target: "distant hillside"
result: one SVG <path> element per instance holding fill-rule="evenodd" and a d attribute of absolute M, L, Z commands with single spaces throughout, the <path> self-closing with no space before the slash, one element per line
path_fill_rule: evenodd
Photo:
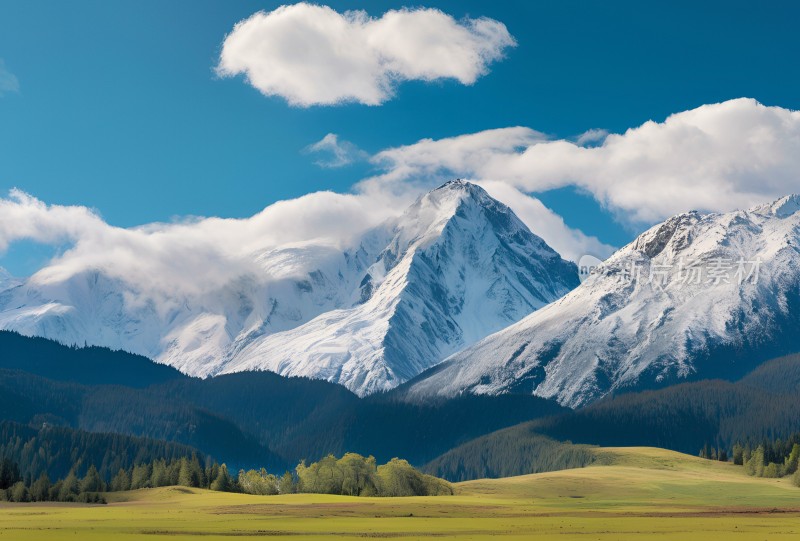
<path fill-rule="evenodd" d="M 711 380 L 682 384 L 657 390 L 623 394 L 607 399 L 569 414 L 531 422 L 535 431 L 556 438 L 607 446 L 636 445 L 658 446 L 695 455 L 706 443 L 730 449 L 738 441 L 784 438 L 800 430 L 800 377 L 800 356 L 795 355 L 767 362 L 738 382 Z"/>
<path fill-rule="evenodd" d="M 105 479 L 109 479 L 121 468 L 128 468 L 135 464 L 161 459 L 168 460 L 195 455 L 202 461 L 204 456 L 195 449 L 179 444 L 117 434 L 93 433 L 64 427 L 48 426 L 33 427 L 7 421 L 0 421 L 0 457 L 9 458 L 20 466 L 20 475 L 36 477 L 46 471 L 52 480 L 65 477 L 73 466 L 78 465 L 77 475 L 82 476 L 90 465 L 94 465 Z"/>
<path fill-rule="evenodd" d="M 432 461 L 425 467 L 426 471 L 454 480 L 514 475 L 557 469 L 575 459 L 582 460 L 579 448 L 558 441 L 607 446 L 655 446 L 696 455 L 705 444 L 730 450 L 735 442 L 756 442 L 786 438 L 800 430 L 800 356 L 796 355 L 769 361 L 738 382 L 712 380 L 681 384 L 657 390 L 629 393 L 607 398 L 582 409 L 528 422 L 484 436 L 453 449 Z"/>
<path fill-rule="evenodd" d="M 60 381 L 68 381 L 90 385 L 107 384 L 115 384 L 139 388 L 162 382 L 188 378 L 172 367 L 155 363 L 146 357 L 99 347 L 76 347 L 66 346 L 44 338 L 28 337 L 9 331 L 0 331 L 0 368 L 22 370 L 29 373 Z"/>
<path fill-rule="evenodd" d="M 594 462 L 596 458 L 589 446 L 558 442 L 522 427 L 512 427 L 471 441 L 447 452 L 430 462 L 423 469 L 428 473 L 455 482 L 486 478 L 497 478 L 583 467 Z"/>
<path fill-rule="evenodd" d="M 177 400 L 171 400 L 145 389 L 106 385 L 88 386 L 70 382 L 59 382 L 16 370 L 4 370 L 0 371 L 0 419 L 39 427 L 44 424 L 101 433 L 114 433 L 176 442 L 194 447 L 219 460 L 242 467 L 267 466 L 278 470 L 289 466 L 284 460 L 259 443 L 253 435 L 243 431 L 234 423 L 214 413 Z"/>
<path fill-rule="evenodd" d="M 167 440 L 190 445 L 220 461 L 239 466 L 265 466 L 275 471 L 294 466 L 301 458 L 312 461 L 331 453 L 339 455 L 351 451 L 374 456 L 381 462 L 400 456 L 419 466 L 458 445 L 481 435 L 522 422 L 567 411 L 556 403 L 534 396 L 469 397 L 425 405 L 415 405 L 396 400 L 391 393 L 362 399 L 339 385 L 305 378 L 288 378 L 269 372 L 237 373 L 204 380 L 187 377 L 143 358 L 99 348 L 71 348 L 42 339 L 2 333 L 17 353 L 6 355 L 0 369 L 0 419 L 41 426 L 41 422 L 98 432 L 109 432 Z M 125 365 L 121 370 L 112 368 L 117 361 Z M 136 384 L 127 386 L 126 379 Z"/>

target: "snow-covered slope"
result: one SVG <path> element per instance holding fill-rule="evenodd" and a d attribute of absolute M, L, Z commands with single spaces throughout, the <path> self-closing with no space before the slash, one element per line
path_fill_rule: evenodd
<path fill-rule="evenodd" d="M 651 387 L 690 378 L 734 376 L 772 356 L 800 350 L 800 196 L 791 196 L 747 211 L 702 215 L 695 212 L 679 215 L 651 229 L 612 256 L 592 276 L 565 297 L 455 355 L 407 386 L 406 395 L 417 399 L 433 396 L 452 396 L 464 392 L 492 394 L 521 391 L 555 399 L 573 408 L 625 387 Z"/>
<path fill-rule="evenodd" d="M 99 345 L 140 353 L 194 375 L 212 376 L 222 372 L 261 369 L 288 375 L 303 375 L 341 383 L 361 394 L 388 389 L 420 373 L 448 355 L 512 323 L 561 296 L 578 284 L 577 268 L 563 260 L 509 210 L 476 185 L 454 180 L 421 198 L 400 217 L 370 231 L 346 247 L 314 243 L 288 245 L 251 255 L 253 271 L 212 290 L 174 293 L 158 300 L 107 273 L 85 267 L 68 273 L 46 269 L 0 293 L 0 327 L 70 343 Z"/>
<path fill-rule="evenodd" d="M 392 225 L 390 241 L 362 279 L 358 304 L 351 308 L 328 312 L 288 332 L 268 335 L 247 345 L 223 368 L 227 372 L 265 368 L 286 375 L 303 375 L 336 381 L 363 395 L 391 388 L 421 373 L 458 349 L 508 325 L 561 296 L 577 284 L 576 266 L 563 260 L 526 226 L 505 206 L 488 196 L 483 189 L 463 181 L 453 181 L 421 198 Z"/>

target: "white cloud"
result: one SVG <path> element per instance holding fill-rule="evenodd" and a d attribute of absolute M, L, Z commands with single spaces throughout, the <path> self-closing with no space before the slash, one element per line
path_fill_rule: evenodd
<path fill-rule="evenodd" d="M 15 189 L 7 198 L 0 198 L 0 252 L 17 240 L 28 239 L 47 244 L 70 244 L 70 248 L 32 278 L 37 282 L 56 283 L 76 273 L 92 269 L 101 270 L 112 278 L 120 279 L 153 297 L 169 297 L 178 294 L 197 294 L 223 287 L 232 280 L 258 272 L 254 256 L 272 248 L 307 243 L 345 247 L 364 230 L 377 224 L 394 212 L 395 200 L 385 198 L 320 192 L 271 205 L 255 216 L 244 219 L 207 218 L 176 223 L 156 223 L 129 229 L 111 226 L 87 207 L 48 205 Z"/>
<path fill-rule="evenodd" d="M 305 148 L 304 151 L 308 153 L 320 153 L 327 157 L 321 158 L 314 162 L 317 166 L 328 168 L 334 168 L 346 166 L 354 162 L 367 159 L 370 156 L 351 142 L 339 139 L 338 135 L 333 133 L 328 133 L 323 139 Z"/>
<path fill-rule="evenodd" d="M 299 3 L 280 7 L 270 12 L 259 12 L 238 23 L 223 42 L 217 73 L 222 77 L 245 75 L 249 83 L 265 95 L 282 97 L 294 106 L 333 105 L 348 102 L 377 105 L 391 98 L 398 83 L 409 80 L 431 81 L 451 78 L 469 86 L 488 71 L 488 65 L 502 57 L 505 49 L 516 44 L 503 23 L 487 18 L 457 20 L 438 10 L 425 8 L 390 10 L 377 19 L 362 11 L 337 12 L 326 6 Z"/>
<path fill-rule="evenodd" d="M 567 226 L 561 218 L 527 193 L 570 185 L 590 192 L 600 201 L 634 221 L 652 221 L 693 208 L 719 211 L 747 207 L 796 191 L 800 185 L 800 114 L 776 107 L 765 107 L 751 100 L 736 100 L 676 114 L 661 123 L 650 122 L 621 134 L 608 136 L 600 146 L 586 148 L 569 141 L 554 141 L 529 128 L 518 127 L 493 130 L 436 141 L 428 140 L 378 153 L 372 159 L 385 173 L 357 184 L 352 195 L 321 192 L 274 204 L 248 219 L 203 218 L 173 223 L 156 223 L 129 229 L 113 227 L 87 207 L 48 205 L 17 190 L 0 199 L 0 252 L 21 238 L 70 247 L 33 278 L 52 283 L 86 269 L 98 269 L 124 280 L 151 297 L 166 298 L 220 288 L 239 277 L 259 272 L 253 255 L 276 247 L 306 243 L 344 247 L 370 227 L 402 211 L 412 198 L 447 178 L 464 177 L 477 181 L 491 194 L 511 207 L 530 228 L 566 257 L 574 260 L 586 253 L 603 258 L 613 249 L 594 238 Z"/>
<path fill-rule="evenodd" d="M 651 223 L 688 210 L 726 211 L 750 206 L 797 191 L 800 186 L 800 112 L 777 107 L 767 107 L 751 99 L 738 99 L 674 114 L 661 123 L 649 121 L 622 134 L 610 134 L 599 145 L 588 148 L 566 140 L 548 140 L 533 130 L 518 127 L 492 130 L 435 141 L 426 139 L 411 145 L 385 150 L 372 159 L 386 171 L 366 184 L 378 185 L 417 180 L 421 177 L 461 176 L 478 181 L 503 182 L 525 192 L 536 192 L 573 185 L 587 191 L 624 220 L 633 223 Z"/>
<path fill-rule="evenodd" d="M 466 176 L 470 173 L 489 167 L 488 162 L 509 160 L 531 146 L 547 141 L 547 136 L 524 126 L 489 130 L 476 133 L 438 140 L 424 139 L 410 145 L 388 149 L 377 153 L 371 160 L 386 172 L 377 177 L 364 181 L 361 185 L 380 184 L 434 177 Z"/>
<path fill-rule="evenodd" d="M 16 76 L 6 68 L 4 60 L 0 58 L 0 97 L 9 92 L 19 92 L 19 82 Z"/>

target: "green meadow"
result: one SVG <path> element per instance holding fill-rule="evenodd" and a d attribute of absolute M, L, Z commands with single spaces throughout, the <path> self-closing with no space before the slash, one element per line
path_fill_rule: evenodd
<path fill-rule="evenodd" d="M 0 505 L 0 539 L 41 540 L 178 539 L 221 539 L 257 537 L 297 539 L 361 539 L 365 538 L 410 539 L 524 539 L 637 540 L 800 539 L 800 490 L 787 479 L 748 478 L 741 467 L 652 448 L 597 448 L 598 460 L 591 467 L 501 479 L 458 483 L 455 496 L 392 498 L 365 498 L 301 494 L 274 496 L 256 496 L 172 487 L 109 494 L 109 505 L 87 505 L 44 503 Z"/>

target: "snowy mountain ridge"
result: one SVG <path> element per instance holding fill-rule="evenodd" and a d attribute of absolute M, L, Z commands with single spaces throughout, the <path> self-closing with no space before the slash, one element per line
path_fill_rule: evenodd
<path fill-rule="evenodd" d="M 408 385 L 404 393 L 414 399 L 455 396 L 462 393 L 491 394 L 522 392 L 556 399 L 565 406 L 578 407 L 620 389 L 668 384 L 695 377 L 722 377 L 739 374 L 769 357 L 800 350 L 800 197 L 794 195 L 744 211 L 716 214 L 684 213 L 653 227 L 608 259 L 579 287 L 547 307 L 457 353 Z"/>
<path fill-rule="evenodd" d="M 257 272 L 243 275 L 220 288 L 195 295 L 179 294 L 156 304 L 132 285 L 96 269 L 85 268 L 63 277 L 39 273 L 0 293 L 0 327 L 69 343 L 98 345 L 140 353 L 193 375 L 204 376 L 246 370 L 271 370 L 284 375 L 302 375 L 340 383 L 362 395 L 396 386 L 462 348 L 518 320 L 564 294 L 578 284 L 577 267 L 565 261 L 534 234 L 507 207 L 488 196 L 482 188 L 464 181 L 452 181 L 419 198 L 403 215 L 365 233 L 348 248 L 313 242 L 283 246 L 251 255 Z"/>

